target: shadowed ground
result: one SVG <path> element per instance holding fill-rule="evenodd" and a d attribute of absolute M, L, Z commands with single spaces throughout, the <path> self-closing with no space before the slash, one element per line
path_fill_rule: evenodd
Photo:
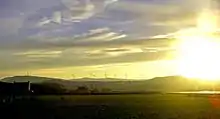
<path fill-rule="evenodd" d="M 12 103 L 1 103 L 0 108 L 2 118 L 3 117 L 7 116 L 7 118 L 20 119 L 78 119 L 211 119 L 216 119 L 220 118 L 220 109 L 219 102 L 220 98 L 216 97 L 204 96 L 193 96 L 168 94 L 164 95 L 156 94 L 151 94 L 147 95 L 92 95 L 70 96 L 43 96 L 33 97 L 30 99 L 18 99 Z"/>

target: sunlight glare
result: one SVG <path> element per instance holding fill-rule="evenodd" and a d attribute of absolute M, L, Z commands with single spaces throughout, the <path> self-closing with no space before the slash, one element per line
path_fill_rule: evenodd
<path fill-rule="evenodd" d="M 220 49 L 220 44 L 218 41 L 216 36 L 212 35 L 212 33 L 217 31 L 216 17 L 211 13 L 207 12 L 203 12 L 200 16 L 198 20 L 197 27 L 195 28 L 187 29 L 180 31 L 177 37 L 178 40 L 180 41 L 178 47 L 178 73 L 183 76 L 190 78 L 193 78 L 203 80 L 211 81 L 220 79 L 220 75 L 219 71 L 220 65 L 220 55 L 219 57 Z"/>
<path fill-rule="evenodd" d="M 217 18 L 216 16 L 212 11 L 208 10 L 204 10 L 199 16 L 199 18 L 197 20 L 197 29 L 201 32 L 206 33 L 211 32 L 215 32 L 215 31 L 217 28 Z"/>

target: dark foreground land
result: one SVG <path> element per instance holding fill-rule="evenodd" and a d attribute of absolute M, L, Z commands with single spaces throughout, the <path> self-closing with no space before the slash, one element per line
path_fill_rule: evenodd
<path fill-rule="evenodd" d="M 139 94 L 137 95 L 100 95 L 58 96 L 41 96 L 33 97 L 29 99 L 18 99 L 11 103 L 0 103 L 0 109 L 1 119 L 220 119 L 220 97 L 216 96 L 193 96 L 173 94 Z"/>

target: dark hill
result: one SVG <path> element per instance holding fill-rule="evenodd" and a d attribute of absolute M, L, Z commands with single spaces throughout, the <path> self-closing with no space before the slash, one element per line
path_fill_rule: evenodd
<path fill-rule="evenodd" d="M 152 79 L 146 80 L 128 80 L 130 81 L 123 79 L 104 79 L 86 78 L 70 80 L 66 80 L 53 78 L 40 77 L 34 76 L 16 76 L 12 77 L 8 77 L 1 80 L 4 82 L 15 82 L 13 81 L 20 82 L 25 82 L 29 81 L 33 83 L 43 83 L 60 84 L 66 88 L 69 89 L 75 89 L 80 86 L 85 86 L 91 89 L 96 89 L 100 90 L 105 89 L 109 89 L 113 91 L 162 91 L 169 92 L 180 91 L 201 90 L 211 90 L 212 86 L 211 85 L 206 83 L 204 84 L 197 81 L 184 78 L 180 76 L 179 76 L 157 77 Z M 216 83 L 216 87 L 220 85 Z"/>
<path fill-rule="evenodd" d="M 8 77 L 4 78 L 0 81 L 5 82 L 11 83 L 15 81 L 16 82 L 28 82 L 29 81 L 33 83 L 41 83 L 45 81 L 54 80 L 56 79 L 54 78 L 41 77 L 35 76 L 15 76 L 11 77 Z"/>

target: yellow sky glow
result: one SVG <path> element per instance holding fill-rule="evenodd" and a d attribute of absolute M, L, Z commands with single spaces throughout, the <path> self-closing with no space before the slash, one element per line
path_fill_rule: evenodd
<path fill-rule="evenodd" d="M 176 37 L 179 41 L 178 56 L 178 73 L 186 77 L 207 80 L 219 80 L 220 76 L 218 68 L 220 67 L 220 56 L 218 55 L 220 51 L 220 42 L 219 42 L 217 37 L 211 34 L 214 32 L 218 31 L 216 15 L 212 12 L 206 10 L 200 14 L 198 18 L 197 26 L 198 27 L 189 29 L 185 29 L 179 32 L 180 34 Z"/>
<path fill-rule="evenodd" d="M 142 62 L 131 63 L 127 63 L 109 64 L 105 65 L 87 66 L 70 67 L 58 68 L 45 69 L 35 70 L 31 70 L 29 71 L 29 75 L 40 76 L 51 77 L 68 79 L 79 78 L 87 77 L 96 78 L 103 78 L 107 77 L 107 78 L 134 79 L 148 79 L 152 78 L 156 76 L 162 76 L 175 75 L 175 68 L 176 62 L 171 60 L 160 60 L 156 61 Z M 19 71 L 11 72 L 11 70 L 8 74 L 12 73 L 16 75 L 27 75 L 27 71 Z M 106 77 L 105 75 L 106 72 Z"/>

